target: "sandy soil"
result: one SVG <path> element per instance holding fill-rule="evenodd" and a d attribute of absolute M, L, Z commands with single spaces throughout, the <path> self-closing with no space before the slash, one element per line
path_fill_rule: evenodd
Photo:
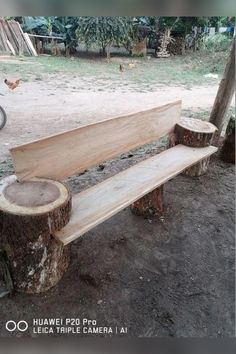
<path fill-rule="evenodd" d="M 0 91 L 3 96 L 0 96 L 0 104 L 5 108 L 8 118 L 7 124 L 4 129 L 0 131 L 0 162 L 10 155 L 8 151 L 10 147 L 29 142 L 35 139 L 66 130 L 78 127 L 80 125 L 108 118 L 122 114 L 133 112 L 154 106 L 174 100 L 182 99 L 183 105 L 183 109 L 210 109 L 213 103 L 217 90 L 218 86 L 199 87 L 195 87 L 191 89 L 187 89 L 183 87 L 161 87 L 154 92 L 136 92 L 133 90 L 117 88 L 116 92 L 102 92 L 96 91 L 96 87 L 90 85 L 89 90 L 82 90 L 81 82 L 79 80 L 63 84 L 55 79 L 47 81 L 24 82 L 14 92 L 10 92 L 3 83 L 0 87 Z"/>

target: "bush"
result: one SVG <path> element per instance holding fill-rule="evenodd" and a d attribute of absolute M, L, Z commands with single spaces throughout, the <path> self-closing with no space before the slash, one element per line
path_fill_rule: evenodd
<path fill-rule="evenodd" d="M 133 22 L 131 17 L 111 16 L 103 16 L 95 17 L 83 16 L 78 18 L 77 36 L 80 43 L 84 42 L 87 48 L 94 44 L 100 47 L 104 55 L 106 53 L 109 57 L 110 53 L 110 47 L 113 45 L 120 45 L 126 43 L 131 42 L 133 38 Z"/>
<path fill-rule="evenodd" d="M 219 34 L 217 34 L 210 36 L 203 36 L 202 40 L 201 41 L 201 49 L 213 52 L 218 52 L 228 50 L 232 41 L 232 38 L 227 35 L 218 33 Z"/>

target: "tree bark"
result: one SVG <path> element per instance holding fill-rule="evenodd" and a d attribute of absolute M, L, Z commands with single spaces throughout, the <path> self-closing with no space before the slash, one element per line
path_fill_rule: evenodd
<path fill-rule="evenodd" d="M 70 57 L 70 50 L 67 46 L 66 49 L 66 57 Z"/>
<path fill-rule="evenodd" d="M 111 54 L 111 48 L 112 44 L 108 44 L 106 48 L 107 61 L 110 62 Z"/>
<path fill-rule="evenodd" d="M 135 202 L 130 206 L 131 210 L 135 215 L 142 216 L 146 218 L 155 217 L 153 216 L 160 217 L 163 215 L 164 207 L 163 198 L 164 190 L 164 186 L 160 186 L 162 187 L 157 188 L 153 191 L 149 193 Z"/>
<path fill-rule="evenodd" d="M 217 94 L 210 117 L 210 122 L 214 124 L 218 129 L 218 131 L 215 137 L 215 143 L 217 143 L 221 134 L 225 121 L 226 114 L 230 105 L 235 89 L 235 37 L 234 39 L 229 58 L 224 71 L 223 77 L 219 86 Z"/>
<path fill-rule="evenodd" d="M 105 56 L 106 54 L 106 46 L 102 46 L 101 50 L 102 56 Z"/>
<path fill-rule="evenodd" d="M 186 169 L 183 174 L 194 177 L 198 177 L 206 173 L 207 172 L 210 161 L 210 157 L 207 157 L 191 167 Z"/>
<path fill-rule="evenodd" d="M 226 131 L 226 135 L 221 151 L 220 156 L 223 161 L 226 162 L 235 164 L 235 120 L 230 120 Z"/>
<path fill-rule="evenodd" d="M 208 122 L 199 120 L 197 119 L 182 117 L 180 123 L 176 124 L 175 130 L 175 134 L 176 144 L 182 144 L 187 146 L 199 148 L 200 147 L 205 147 L 211 145 L 212 140 L 214 135 L 216 131 L 216 127 L 212 124 Z M 190 176 L 200 176 L 207 172 L 208 166 L 210 161 L 210 157 L 207 157 L 193 166 L 185 170 L 183 173 Z"/>
<path fill-rule="evenodd" d="M 69 248 L 64 246 L 53 237 L 53 233 L 64 227 L 69 221 L 71 209 L 71 197 L 70 193 L 62 183 L 46 179 L 36 178 L 26 182 L 18 183 L 15 176 L 10 176 L 0 182 L 0 247 L 6 254 L 9 261 L 10 269 L 15 289 L 19 291 L 30 293 L 39 293 L 45 291 L 55 285 L 60 279 L 66 270 L 69 263 Z"/>

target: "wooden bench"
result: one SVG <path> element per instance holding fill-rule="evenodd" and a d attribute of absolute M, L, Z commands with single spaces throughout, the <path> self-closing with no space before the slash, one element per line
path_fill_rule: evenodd
<path fill-rule="evenodd" d="M 210 123 L 185 118 L 181 120 L 181 101 L 176 101 L 156 108 L 91 124 L 11 149 L 11 153 L 17 178 L 12 176 L 2 181 L 0 192 L 0 224 L 4 249 L 11 249 L 8 256 L 13 265 L 14 281 L 19 290 L 30 292 L 42 292 L 55 285 L 64 272 L 69 262 L 69 251 L 66 245 L 131 204 L 134 211 L 139 210 L 142 215 L 144 208 L 158 208 L 158 190 L 168 181 L 185 170 L 191 175 L 198 175 L 206 171 L 210 156 L 218 149 L 209 145 L 216 128 Z M 142 145 L 155 141 L 166 135 L 170 136 L 172 147 L 129 168 L 104 181 L 73 196 L 72 201 L 72 211 L 70 191 L 59 181 L 84 170 Z M 34 250 L 34 255 L 29 258 L 29 248 Z M 14 269 L 14 262 L 18 265 Z"/>

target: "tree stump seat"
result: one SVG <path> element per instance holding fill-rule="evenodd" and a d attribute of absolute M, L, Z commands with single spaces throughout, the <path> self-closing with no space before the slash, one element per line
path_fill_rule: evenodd
<path fill-rule="evenodd" d="M 176 141 L 177 144 L 181 144 L 192 147 L 206 147 L 211 145 L 213 140 L 214 135 L 217 129 L 214 125 L 208 122 L 197 119 L 182 117 L 179 123 L 177 124 L 175 129 Z M 187 169 L 182 173 L 193 177 L 197 177 L 202 175 L 206 173 L 210 162 L 210 157 L 206 157 L 208 158 L 203 159 L 198 163 L 191 167 Z"/>
<path fill-rule="evenodd" d="M 10 176 L 0 181 L 0 229 L 1 233 L 0 244 L 0 248 L 5 251 L 10 262 L 10 270 L 14 283 L 15 289 L 30 293 L 37 293 L 45 291 L 58 282 L 68 265 L 69 259 L 69 248 L 65 247 L 53 237 L 53 233 L 61 229 L 69 222 L 71 209 L 71 195 L 67 188 L 61 183 L 56 181 L 40 178 L 35 178 L 29 181 L 18 182 L 15 176 Z"/>
<path fill-rule="evenodd" d="M 215 126 L 208 122 L 197 119 L 190 118 L 186 117 L 181 117 L 180 121 L 176 124 L 174 132 L 174 144 L 176 145 L 181 144 L 186 146 L 198 148 L 202 148 L 210 146 L 215 132 L 217 130 Z M 157 217 L 158 218 L 162 217 L 164 210 L 164 200 L 163 185 L 161 187 L 153 191 L 146 195 L 142 198 L 131 205 L 131 210 L 134 214 L 143 216 L 149 218 Z M 210 155 L 192 166 L 184 170 L 182 173 L 193 177 L 197 177 L 202 175 L 206 173 L 209 165 L 210 159 Z M 172 143 L 169 145 L 173 145 L 173 141 Z"/>

